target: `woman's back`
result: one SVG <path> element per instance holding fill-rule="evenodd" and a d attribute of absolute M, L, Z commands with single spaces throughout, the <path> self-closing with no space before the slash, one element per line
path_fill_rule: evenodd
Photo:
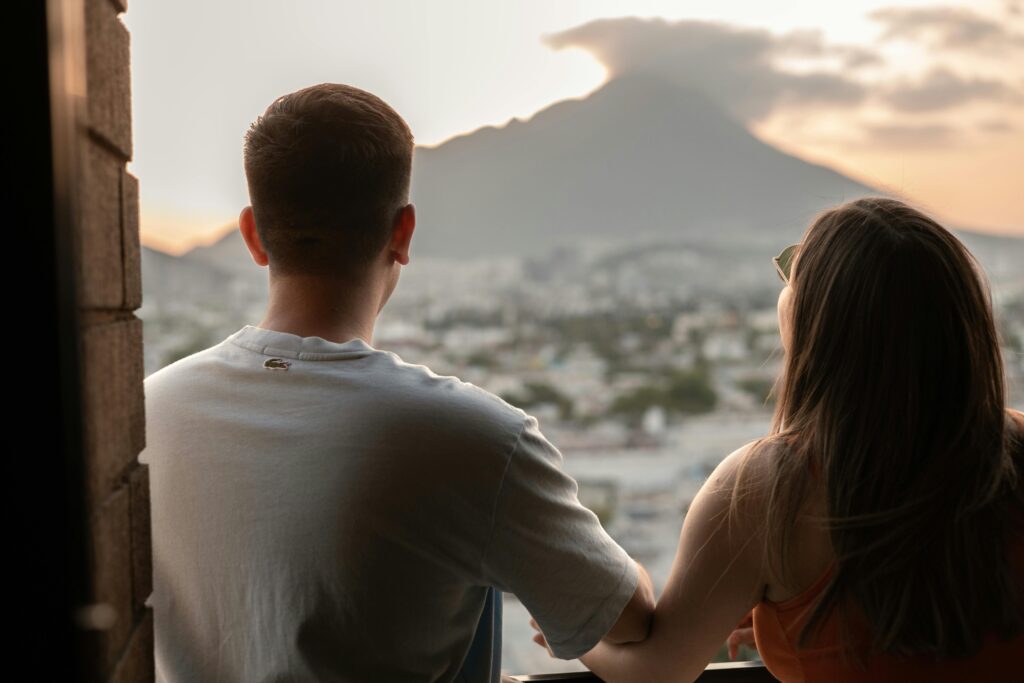
<path fill-rule="evenodd" d="M 851 653 L 843 654 L 844 647 L 853 641 L 868 646 L 869 631 L 864 625 L 852 633 L 842 634 L 835 611 L 827 617 L 805 647 L 798 647 L 799 638 L 816 601 L 826 589 L 835 567 L 827 531 L 809 518 L 824 515 L 825 503 L 819 488 L 813 487 L 807 511 L 794 530 L 793 579 L 785 584 L 769 584 L 765 597 L 753 610 L 754 635 L 759 654 L 771 672 L 782 681 L 915 681 L 1013 680 L 1021 676 L 1020 658 L 1024 651 L 1024 632 L 1008 640 L 1000 639 L 994 632 L 987 635 L 979 651 L 971 657 L 938 659 L 925 655 L 902 657 L 887 655 L 867 656 L 859 666 Z M 1024 507 L 1019 507 L 1009 542 L 1009 560 L 1020 591 L 1024 596 Z M 1020 444 L 1024 443 L 1024 413 L 1007 411 Z M 1017 452 L 1015 459 L 1024 475 L 1024 453 Z M 1020 476 L 1017 486 L 1024 487 L 1024 477 Z M 963 591 L 972 591 L 972 586 L 962 586 Z"/>

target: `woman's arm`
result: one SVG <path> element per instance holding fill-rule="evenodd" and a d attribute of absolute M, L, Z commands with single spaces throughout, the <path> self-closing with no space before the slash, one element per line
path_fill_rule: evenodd
<path fill-rule="evenodd" d="M 730 522 L 728 518 L 733 488 L 739 466 L 752 444 L 748 444 L 723 460 L 696 496 L 684 521 L 677 552 L 667 585 L 656 607 L 648 638 L 642 642 L 617 645 L 603 641 L 579 659 L 607 683 L 646 681 L 692 681 L 699 675 L 736 626 L 762 597 L 764 588 L 757 501 L 764 499 L 756 490 L 745 496 L 738 515 Z M 752 462 L 752 481 L 762 480 L 757 474 L 758 466 Z"/>

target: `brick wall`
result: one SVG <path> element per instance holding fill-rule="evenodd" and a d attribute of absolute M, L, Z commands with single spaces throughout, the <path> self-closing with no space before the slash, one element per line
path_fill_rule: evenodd
<path fill-rule="evenodd" d="M 144 603 L 151 590 L 151 561 L 148 468 L 136 462 L 145 440 L 143 380 L 142 322 L 133 312 L 142 305 L 139 234 L 138 180 L 125 170 L 132 153 L 130 37 L 119 15 L 127 9 L 127 0 L 83 0 L 86 80 L 83 126 L 78 131 L 80 183 L 76 270 L 81 316 L 85 445 L 85 471 L 93 603 L 99 605 L 102 628 L 92 632 L 90 647 L 96 680 L 118 682 L 153 681 L 153 616 Z"/>

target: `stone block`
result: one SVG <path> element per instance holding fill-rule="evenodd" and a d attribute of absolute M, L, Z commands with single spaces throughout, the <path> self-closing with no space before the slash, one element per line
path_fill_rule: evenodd
<path fill-rule="evenodd" d="M 96 634 L 98 647 L 94 654 L 99 671 L 105 675 L 113 670 L 129 640 L 134 624 L 132 605 L 130 495 L 128 486 L 122 486 L 109 495 L 100 505 L 92 507 L 90 522 L 92 597 L 94 603 L 112 607 L 114 619 Z"/>
<path fill-rule="evenodd" d="M 136 626 L 126 649 L 109 680 L 112 683 L 152 683 L 155 679 L 154 654 L 154 627 L 152 611 L 148 611 L 142 621 Z"/>
<path fill-rule="evenodd" d="M 82 331 L 84 421 L 88 499 L 92 504 L 105 499 L 119 484 L 145 445 L 142 321 L 134 316 L 129 318 L 84 325 Z"/>
<path fill-rule="evenodd" d="M 151 593 L 153 584 L 152 579 L 151 514 L 149 488 L 149 469 L 147 465 L 139 464 L 131 471 L 130 478 L 131 551 L 133 608 L 136 614 L 146 611 L 145 601 Z"/>
<path fill-rule="evenodd" d="M 86 83 L 88 118 L 90 129 L 107 142 L 121 154 L 124 160 L 130 159 L 132 154 L 131 90 L 130 77 L 130 35 L 113 9 L 109 0 L 85 0 L 86 51 Z"/>
<path fill-rule="evenodd" d="M 124 290 L 122 307 L 128 310 L 134 310 L 141 307 L 143 294 L 141 268 L 140 225 L 139 220 L 139 190 L 138 179 L 122 169 L 121 196 L 122 220 L 121 218 L 122 263 Z"/>
<path fill-rule="evenodd" d="M 125 298 L 123 273 L 121 184 L 124 162 L 92 139 L 83 138 L 80 159 L 81 192 L 79 198 L 81 221 L 78 232 L 79 262 L 79 302 L 83 308 L 121 308 Z"/>

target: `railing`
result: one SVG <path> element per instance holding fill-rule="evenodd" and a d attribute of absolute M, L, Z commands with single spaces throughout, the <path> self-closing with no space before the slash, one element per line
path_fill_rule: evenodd
<path fill-rule="evenodd" d="M 777 681 L 761 662 L 711 663 L 696 680 L 699 683 L 767 683 Z M 512 678 L 523 683 L 538 681 L 543 681 L 549 683 L 601 683 L 601 679 L 589 672 L 563 673 L 531 675 L 517 675 Z"/>

